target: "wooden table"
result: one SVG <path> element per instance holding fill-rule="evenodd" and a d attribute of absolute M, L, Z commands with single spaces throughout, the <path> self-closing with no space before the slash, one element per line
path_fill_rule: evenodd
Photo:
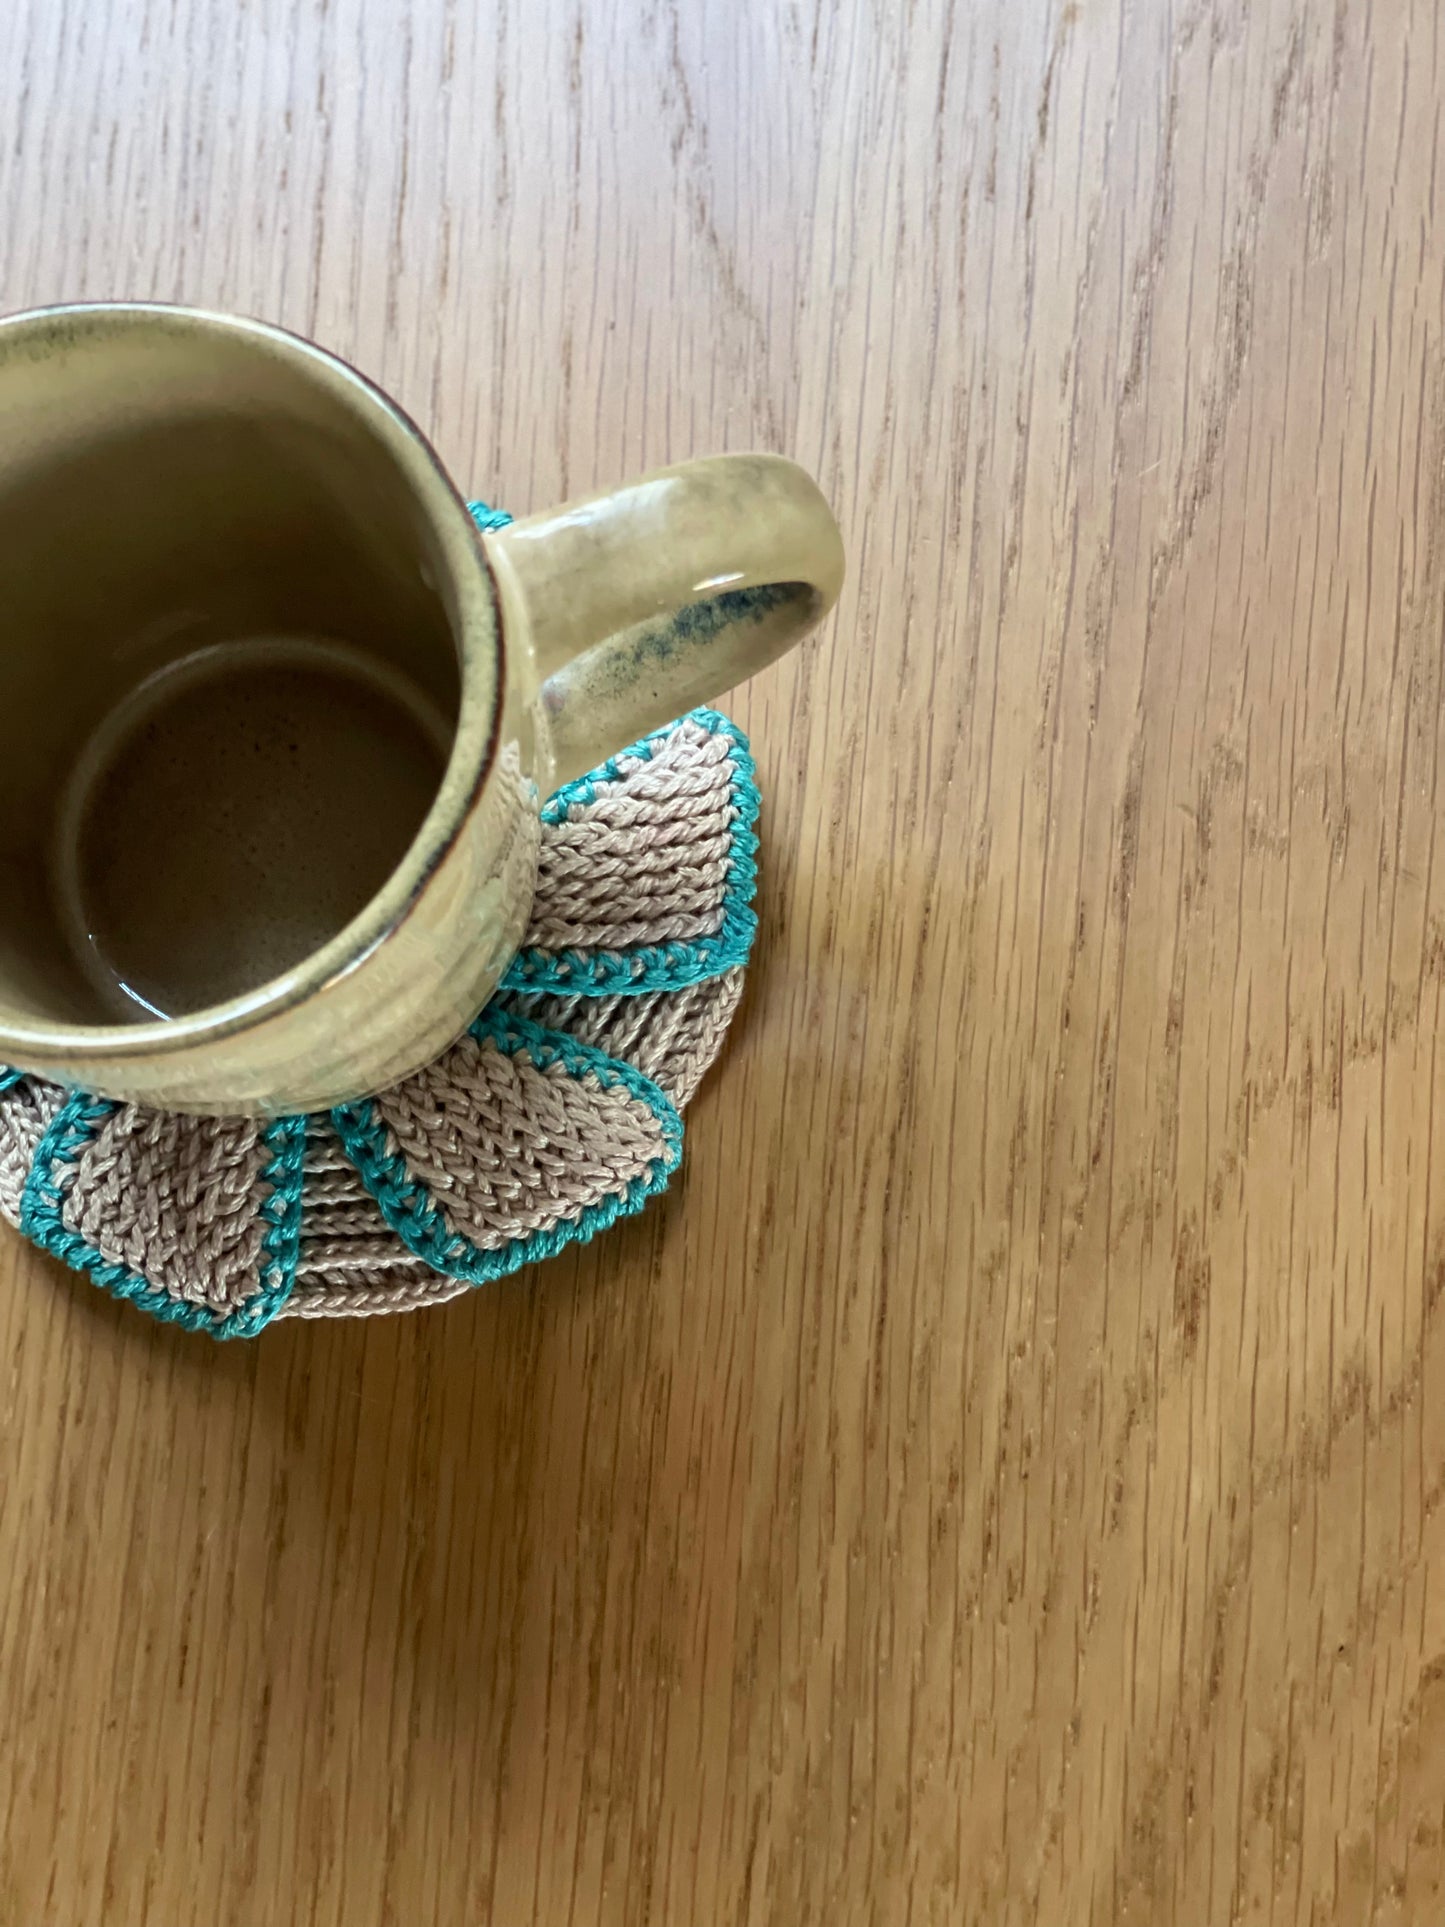
<path fill-rule="evenodd" d="M 790 451 L 820 474 L 845 523 L 852 577 L 831 633 L 735 699 L 767 796 L 761 943 L 736 1040 L 691 1115 L 687 1172 L 662 1204 L 585 1252 L 429 1315 L 218 1346 L 154 1326 L 6 1238 L 0 1249 L 0 1920 L 437 1923 L 1427 1922 L 1445 1905 L 1445 1148 L 1439 1150 L 1445 863 L 1436 850 L 1445 731 L 1445 18 L 1431 0 L 776 0 L 107 0 L 18 0 L 0 80 L 0 299 L 9 307 L 80 295 L 177 298 L 260 313 L 315 334 L 391 387 L 479 493 L 524 509 L 689 453 L 755 444 Z"/>

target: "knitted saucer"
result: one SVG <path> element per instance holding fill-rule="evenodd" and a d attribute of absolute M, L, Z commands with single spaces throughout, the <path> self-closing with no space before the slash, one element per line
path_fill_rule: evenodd
<path fill-rule="evenodd" d="M 30 1075 L 0 1069 L 0 1213 L 51 1254 L 154 1316 L 219 1338 L 254 1335 L 276 1318 L 368 1315 L 432 1305 L 590 1238 L 663 1189 L 682 1156 L 682 1111 L 718 1050 L 737 1004 L 753 936 L 757 795 L 747 741 L 726 718 L 700 709 L 557 793 L 544 808 L 538 886 L 526 943 L 476 1024 L 434 1064 L 375 1097 L 312 1116 L 266 1120 L 188 1117 L 67 1091 Z"/>

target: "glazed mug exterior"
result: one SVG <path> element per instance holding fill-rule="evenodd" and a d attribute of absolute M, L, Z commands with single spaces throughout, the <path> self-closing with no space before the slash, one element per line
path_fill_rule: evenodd
<path fill-rule="evenodd" d="M 378 388 L 336 357 L 271 325 L 187 309 L 111 304 L 37 310 L 0 321 L 0 705 L 8 749 L 0 764 L 0 1062 L 111 1097 L 192 1112 L 290 1114 L 371 1094 L 431 1060 L 465 1029 L 500 980 L 524 934 L 535 883 L 541 802 L 554 787 L 765 666 L 815 625 L 834 603 L 844 568 L 838 528 L 815 484 L 793 463 L 771 455 L 723 455 L 663 470 L 611 492 L 481 533 L 421 432 Z M 402 862 L 366 908 L 313 955 L 247 994 L 187 1016 L 131 1024 L 82 1021 L 55 996 L 61 968 L 45 906 L 26 867 L 78 739 L 169 646 L 144 605 L 146 583 L 194 566 L 216 527 L 275 530 L 292 502 L 335 525 L 334 595 L 350 609 L 391 597 L 401 615 L 424 599 L 455 665 L 418 660 L 427 676 L 455 676 L 454 730 L 440 790 Z M 388 627 L 380 644 L 406 670 L 428 627 L 421 618 Z M 206 423 L 205 460 L 193 480 L 174 458 L 178 425 Z M 306 554 L 272 542 L 279 576 L 308 567 Z"/>

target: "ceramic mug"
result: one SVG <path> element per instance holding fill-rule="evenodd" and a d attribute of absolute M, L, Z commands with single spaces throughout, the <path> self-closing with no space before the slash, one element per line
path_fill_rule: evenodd
<path fill-rule="evenodd" d="M 340 360 L 272 326 L 179 308 L 101 304 L 36 311 L 0 323 L 0 1061 L 109 1096 L 187 1111 L 279 1114 L 315 1109 L 376 1091 L 435 1057 L 472 1021 L 522 940 L 534 887 L 540 802 L 553 787 L 773 661 L 834 603 L 844 566 L 837 526 L 813 482 L 777 456 L 730 454 L 661 471 L 629 486 L 481 534 L 420 431 L 382 392 Z"/>

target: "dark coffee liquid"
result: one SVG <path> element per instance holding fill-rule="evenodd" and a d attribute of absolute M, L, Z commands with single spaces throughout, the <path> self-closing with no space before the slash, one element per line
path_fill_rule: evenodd
<path fill-rule="evenodd" d="M 87 976 L 118 1022 L 182 1015 L 248 992 L 289 969 L 336 935 L 384 885 L 407 850 L 438 791 L 448 748 L 446 724 L 408 684 L 356 652 L 322 642 L 264 641 L 217 646 L 156 677 L 108 720 L 81 758 L 60 816 L 56 867 L 63 914 Z"/>

